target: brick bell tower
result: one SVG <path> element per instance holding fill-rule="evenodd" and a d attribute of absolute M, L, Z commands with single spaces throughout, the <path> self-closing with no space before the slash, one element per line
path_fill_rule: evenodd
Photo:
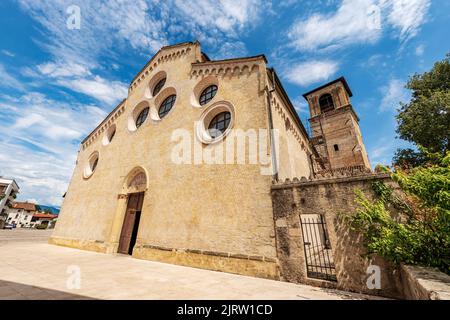
<path fill-rule="evenodd" d="M 363 166 L 371 171 L 370 164 L 361 133 L 359 125 L 359 119 L 351 104 L 350 97 L 352 97 L 352 93 L 345 79 L 342 77 L 304 94 L 303 97 L 308 101 L 311 118 L 309 120 L 311 131 L 311 142 L 317 150 L 324 168 L 333 170 L 346 167 Z"/>

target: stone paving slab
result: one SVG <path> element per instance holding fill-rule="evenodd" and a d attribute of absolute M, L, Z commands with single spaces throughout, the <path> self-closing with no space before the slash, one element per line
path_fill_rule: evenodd
<path fill-rule="evenodd" d="M 376 297 L 334 290 L 250 277 L 136 259 L 129 256 L 104 254 L 56 246 L 47 244 L 44 233 L 32 234 L 43 230 L 27 230 L 28 234 L 23 232 L 4 234 L 12 230 L 0 230 L 0 299 L 187 299 L 297 299 L 301 300 L 316 299 L 380 299 Z M 80 289 L 71 288 L 66 285 L 73 274 L 69 273 L 70 268 L 80 268 Z M 20 240 L 14 242 L 14 235 Z M 26 241 L 27 235 L 31 240 Z"/>

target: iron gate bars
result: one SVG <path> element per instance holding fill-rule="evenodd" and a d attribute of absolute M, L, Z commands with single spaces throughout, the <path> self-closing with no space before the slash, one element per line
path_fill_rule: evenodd
<path fill-rule="evenodd" d="M 300 216 L 305 253 L 307 270 L 307 277 L 331 281 L 337 281 L 331 246 L 326 227 L 326 222 L 321 214 L 306 214 Z"/>

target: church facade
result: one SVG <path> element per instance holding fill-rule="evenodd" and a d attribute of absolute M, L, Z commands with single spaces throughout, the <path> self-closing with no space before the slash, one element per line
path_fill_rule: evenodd
<path fill-rule="evenodd" d="M 76 165 L 50 243 L 111 254 L 128 254 L 138 258 L 274 279 L 280 279 L 277 239 L 271 190 L 274 182 L 312 179 L 319 174 L 354 168 L 371 171 L 359 126 L 359 119 L 350 103 L 351 91 L 344 78 L 340 78 L 303 95 L 309 103 L 311 135 L 304 127 L 274 70 L 270 68 L 264 55 L 259 56 L 212 61 L 202 51 L 198 41 L 162 47 L 132 81 L 127 96 L 81 143 Z"/>

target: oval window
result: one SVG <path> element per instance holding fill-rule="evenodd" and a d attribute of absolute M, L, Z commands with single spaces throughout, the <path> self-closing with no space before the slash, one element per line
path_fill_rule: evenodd
<path fill-rule="evenodd" d="M 162 103 L 160 107 L 158 112 L 160 119 L 164 118 L 169 112 L 172 108 L 174 104 L 176 99 L 176 95 L 171 95 L 165 99 Z"/>
<path fill-rule="evenodd" d="M 213 99 L 218 89 L 217 85 L 211 85 L 202 91 L 199 100 L 200 105 L 204 105 L 206 104 Z"/>
<path fill-rule="evenodd" d="M 153 96 L 156 96 L 161 90 L 165 84 L 166 80 L 166 78 L 164 78 L 159 81 L 158 82 L 154 87 L 152 93 Z"/>
<path fill-rule="evenodd" d="M 141 111 L 136 119 L 136 128 L 139 128 L 145 121 L 148 115 L 149 111 L 149 107 L 146 107 Z"/>

